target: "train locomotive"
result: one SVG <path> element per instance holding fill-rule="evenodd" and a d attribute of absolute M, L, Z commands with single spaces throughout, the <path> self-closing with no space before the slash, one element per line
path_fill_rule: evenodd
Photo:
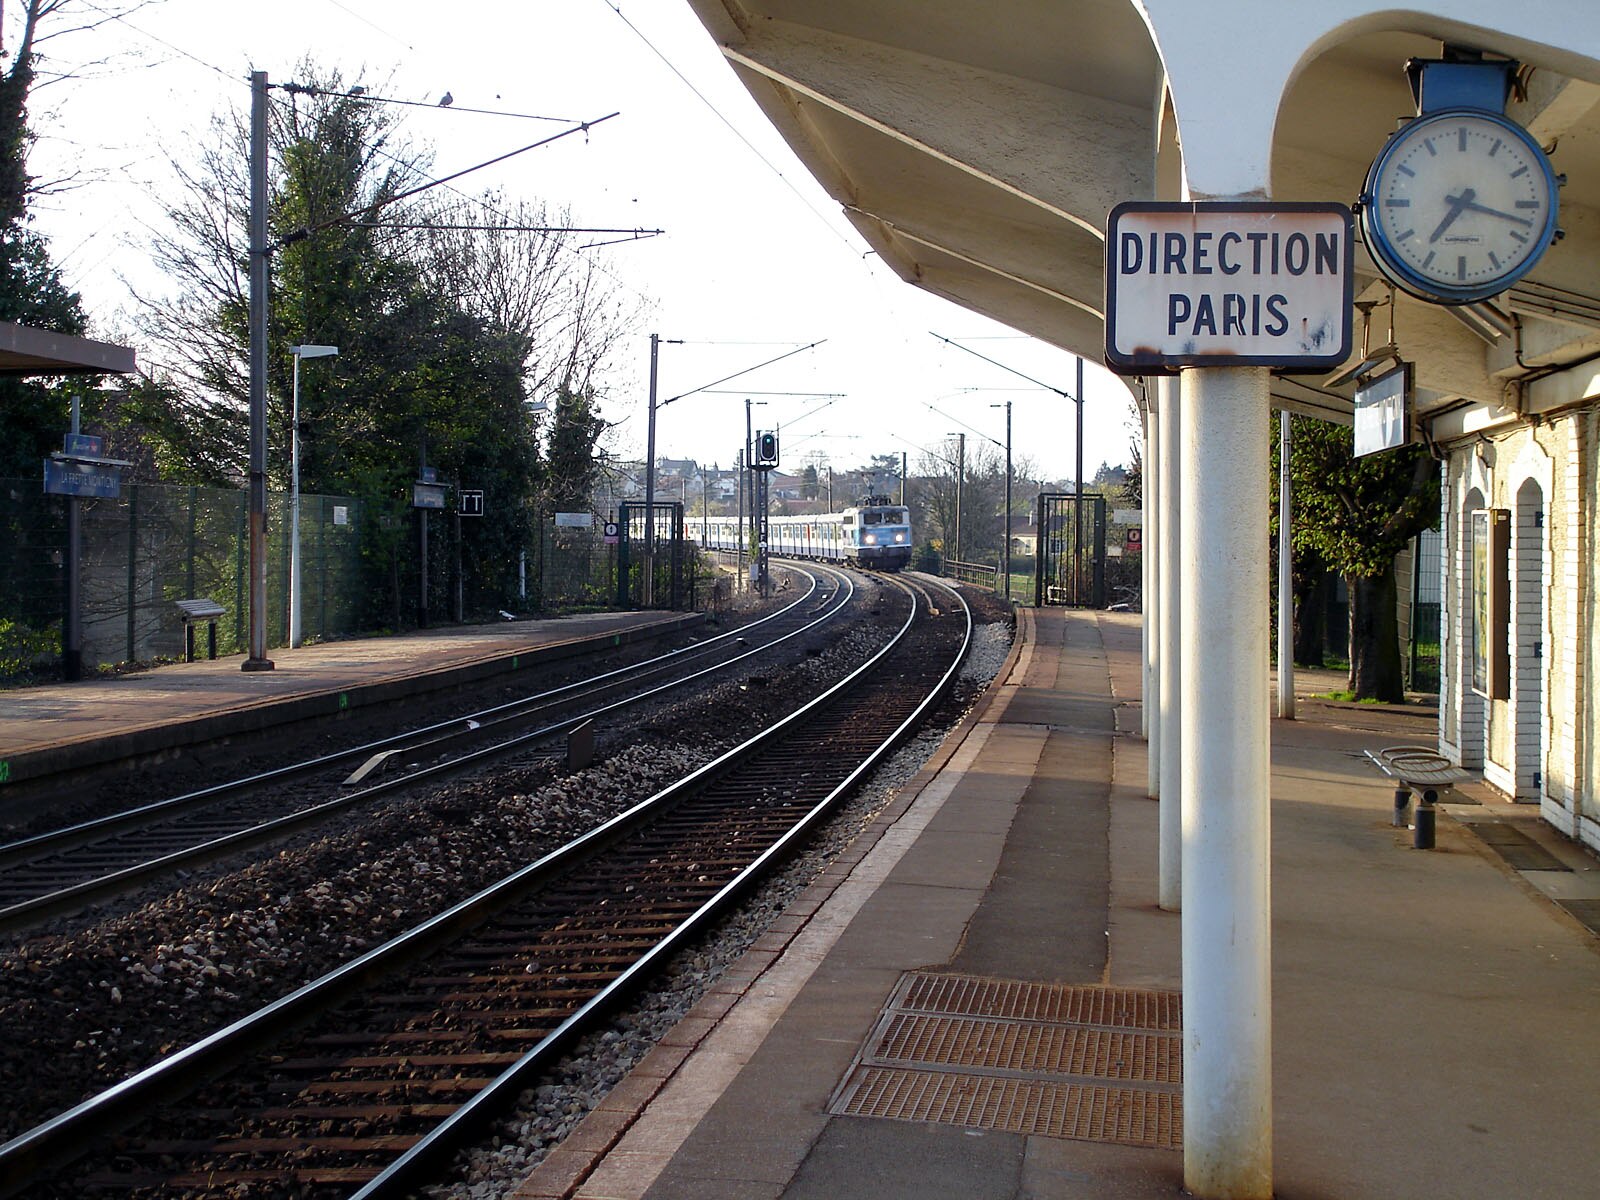
<path fill-rule="evenodd" d="M 912 534 L 908 508 L 891 502 L 888 496 L 869 496 L 857 505 L 833 514 L 774 516 L 768 518 L 768 553 L 781 556 L 840 562 L 867 569 L 898 571 L 909 563 L 912 552 Z M 705 543 L 708 548 L 733 551 L 741 546 L 742 532 L 738 520 L 724 517 L 711 519 L 706 525 Z"/>

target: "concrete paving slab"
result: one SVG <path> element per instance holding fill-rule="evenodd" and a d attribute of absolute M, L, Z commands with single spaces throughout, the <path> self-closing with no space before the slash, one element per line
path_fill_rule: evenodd
<path fill-rule="evenodd" d="M 1010 1134 L 899 1122 L 886 1131 L 887 1122 L 839 1117 L 829 1123 L 784 1194 L 787 1200 L 834 1200 L 845 1195 L 870 1195 L 883 1200 L 923 1200 L 935 1196 L 958 1196 L 968 1200 L 1013 1200 L 1023 1176 L 1025 1138 Z"/>

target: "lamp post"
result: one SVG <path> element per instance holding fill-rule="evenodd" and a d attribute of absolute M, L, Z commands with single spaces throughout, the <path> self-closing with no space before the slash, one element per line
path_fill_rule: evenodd
<path fill-rule="evenodd" d="M 1012 485 L 1013 481 L 1012 464 L 1012 402 L 1008 400 L 1002 404 L 1006 411 L 1006 474 L 1004 540 L 1003 552 L 1004 594 L 1009 603 L 1011 597 L 1011 575 L 1010 566 L 1011 544 Z M 990 404 L 990 408 L 1003 407 L 1000 403 Z"/>
<path fill-rule="evenodd" d="M 299 524 L 300 506 L 299 428 L 298 413 L 300 363 L 303 358 L 315 358 L 335 356 L 339 354 L 338 346 L 299 344 L 290 347 L 294 359 L 293 370 L 291 422 L 291 501 L 290 524 L 291 550 L 290 579 L 290 618 L 289 643 L 291 648 L 299 648 L 303 642 L 302 605 L 302 572 Z"/>
<path fill-rule="evenodd" d="M 946 554 L 947 558 L 953 557 L 957 562 L 964 561 L 961 556 L 962 544 L 962 516 L 965 464 L 965 432 L 953 432 L 948 435 L 958 439 L 957 478 L 954 532 L 955 552 L 953 556 Z"/>

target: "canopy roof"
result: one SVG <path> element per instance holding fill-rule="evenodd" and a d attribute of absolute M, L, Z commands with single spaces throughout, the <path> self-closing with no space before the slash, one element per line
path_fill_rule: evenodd
<path fill-rule="evenodd" d="M 132 373 L 135 369 L 135 353 L 131 348 L 6 322 L 0 322 L 0 375 L 23 376 L 54 374 Z"/>
<path fill-rule="evenodd" d="M 1401 355 L 1416 364 L 1419 418 L 1441 439 L 1600 393 L 1600 374 L 1582 367 L 1600 343 L 1600 12 L 1577 0 L 1551 0 L 1513 10 L 1481 0 L 1435 0 L 1402 11 L 1356 0 L 1287 6 L 1262 0 L 1013 0 L 998 6 L 955 0 L 689 0 L 735 70 L 804 163 L 839 202 L 866 241 L 906 281 L 1092 360 L 1103 358 L 1104 231 L 1109 208 L 1123 200 L 1180 200 L 1199 155 L 1214 163 L 1256 138 L 1270 145 L 1271 200 L 1354 202 L 1386 136 L 1417 111 L 1403 67 L 1409 58 L 1438 58 L 1447 43 L 1518 60 L 1525 88 L 1507 110 L 1545 145 L 1568 181 L 1560 201 L 1565 236 L 1516 287 L 1489 302 L 1451 309 L 1396 296 L 1358 246 L 1355 303 L 1371 308 L 1370 347 L 1388 342 L 1390 320 Z M 1276 404 L 1348 421 L 1352 387 L 1335 375 L 1275 380 Z M 1362 357 L 1362 319 L 1355 316 L 1354 359 Z"/>

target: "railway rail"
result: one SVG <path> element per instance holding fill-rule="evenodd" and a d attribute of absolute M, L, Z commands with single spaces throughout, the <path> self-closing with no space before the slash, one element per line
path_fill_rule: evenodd
<path fill-rule="evenodd" d="M 582 837 L 356 960 L 0 1147 L 4 1195 L 38 1182 L 42 1195 L 121 1194 L 144 1196 L 401 1196 L 438 1178 L 454 1156 L 573 1042 L 780 861 L 914 728 L 949 687 L 971 637 L 972 620 L 959 596 L 933 582 L 895 581 L 911 602 L 894 641 L 847 678 L 757 736 Z M 64 1169 L 89 1143 L 121 1129 L 114 1149 L 67 1178 Z"/>
<path fill-rule="evenodd" d="M 276 841 L 352 807 L 424 782 L 471 768 L 490 758 L 557 742 L 576 727 L 737 664 L 840 616 L 856 591 L 850 575 L 829 569 L 789 568 L 808 584 L 792 602 L 755 622 L 677 650 L 573 684 L 532 694 L 472 713 L 0 846 L 0 932 L 18 930 L 115 896 L 161 877 Z"/>

